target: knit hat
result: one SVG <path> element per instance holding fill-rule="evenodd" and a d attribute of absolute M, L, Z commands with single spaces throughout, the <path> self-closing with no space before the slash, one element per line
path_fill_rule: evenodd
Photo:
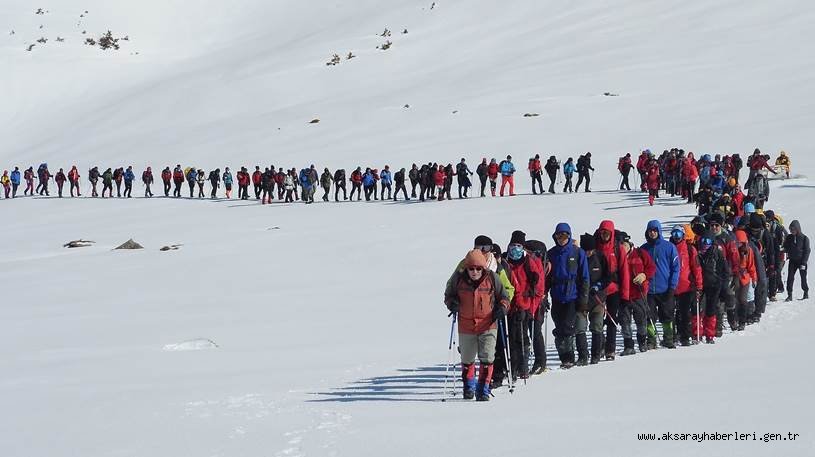
<path fill-rule="evenodd" d="M 765 216 L 768 221 L 773 221 L 775 218 L 775 214 L 773 210 L 769 210 L 765 211 Z"/>
<path fill-rule="evenodd" d="M 526 241 L 526 235 L 523 231 L 517 230 L 512 232 L 511 238 L 510 240 L 510 244 L 519 244 L 523 245 Z"/>
<path fill-rule="evenodd" d="M 724 223 L 724 217 L 720 212 L 716 212 L 709 216 L 709 222 L 710 224 L 714 224 L 723 225 Z"/>
<path fill-rule="evenodd" d="M 585 233 L 580 236 L 580 248 L 586 251 L 592 250 L 596 249 L 596 242 L 594 236 L 587 233 Z"/>
<path fill-rule="evenodd" d="M 483 246 L 490 246 L 494 243 L 493 242 L 488 236 L 484 235 L 479 235 L 475 238 L 474 243 L 474 247 Z"/>
<path fill-rule="evenodd" d="M 737 242 L 742 243 L 746 243 L 748 239 L 747 236 L 746 232 L 742 230 L 737 230 L 735 233 L 735 237 Z"/>
<path fill-rule="evenodd" d="M 750 228 L 754 228 L 759 229 L 764 227 L 764 224 L 762 219 L 760 215 L 754 213 L 750 215 L 749 220 L 749 224 Z"/>
<path fill-rule="evenodd" d="M 487 268 L 487 262 L 486 258 L 480 250 L 476 249 L 469 251 L 464 260 L 464 267 L 478 267 Z"/>
<path fill-rule="evenodd" d="M 493 242 L 492 249 L 491 253 L 492 252 L 495 258 L 499 258 L 502 256 L 502 252 L 501 248 L 498 244 L 494 243 Z"/>

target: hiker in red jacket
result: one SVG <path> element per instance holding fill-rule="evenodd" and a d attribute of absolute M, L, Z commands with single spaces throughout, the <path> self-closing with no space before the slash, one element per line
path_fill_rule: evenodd
<path fill-rule="evenodd" d="M 594 234 L 597 249 L 603 256 L 608 264 L 609 282 L 603 292 L 606 312 L 604 318 L 606 329 L 605 344 L 596 350 L 604 350 L 606 360 L 614 360 L 616 354 L 617 318 L 621 308 L 620 279 L 620 270 L 626 256 L 617 237 L 617 231 L 612 220 L 603 220 Z M 593 353 L 596 345 L 592 342 Z"/>
<path fill-rule="evenodd" d="M 71 169 L 67 175 L 70 187 L 70 193 L 73 198 L 74 196 L 74 189 L 76 189 L 76 196 L 81 196 L 79 184 L 80 182 L 80 176 L 77 169 L 74 164 Z"/>
<path fill-rule="evenodd" d="M 687 239 L 684 226 L 677 225 L 671 231 L 670 240 L 676 247 L 679 259 L 680 267 L 679 279 L 675 293 L 676 308 L 675 313 L 675 327 L 681 346 L 690 346 L 690 325 L 691 309 L 703 289 L 703 280 L 701 268 L 698 259 L 698 253 L 696 249 Z"/>
<path fill-rule="evenodd" d="M 62 198 L 62 193 L 64 184 L 67 180 L 67 177 L 64 172 L 62 168 L 60 168 L 55 177 L 55 181 L 58 187 L 58 194 L 59 198 Z"/>
<path fill-rule="evenodd" d="M 650 150 L 646 149 L 639 155 L 637 163 L 636 168 L 639 173 L 640 177 L 640 186 L 642 191 L 647 191 L 646 181 L 647 167 L 648 163 L 651 158 Z"/>
<path fill-rule="evenodd" d="M 497 180 L 499 171 L 499 167 L 497 163 L 495 158 L 492 158 L 487 170 L 487 174 L 490 184 L 491 193 L 494 198 L 496 196 Z"/>
<path fill-rule="evenodd" d="M 636 337 L 640 352 L 648 351 L 647 340 L 647 292 L 649 288 L 649 278 L 653 278 L 656 271 L 656 266 L 651 257 L 644 249 L 635 247 L 624 234 L 621 244 L 626 257 L 621 260 L 620 277 L 620 296 L 622 304 L 618 316 L 618 321 L 621 325 L 624 342 L 624 351 L 620 354 L 624 356 L 636 354 L 631 327 L 632 316 L 636 327 Z"/>
<path fill-rule="evenodd" d="M 258 165 L 252 175 L 252 183 L 253 183 L 256 200 L 258 200 L 261 198 L 262 184 L 262 177 L 263 173 Z"/>
<path fill-rule="evenodd" d="M 161 172 L 161 177 L 163 184 L 163 186 L 165 197 L 169 197 L 169 192 L 171 188 L 172 174 L 168 166 Z"/>

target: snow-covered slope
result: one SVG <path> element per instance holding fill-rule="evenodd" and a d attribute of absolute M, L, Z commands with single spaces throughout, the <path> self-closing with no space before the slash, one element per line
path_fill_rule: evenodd
<path fill-rule="evenodd" d="M 208 168 L 273 163 L 280 166 L 405 166 L 415 161 L 448 161 L 512 154 L 522 162 L 532 153 L 567 155 L 593 150 L 597 169 L 594 194 L 420 203 L 262 205 L 239 201 L 43 199 L 2 200 L 4 296 L 0 310 L 0 447 L 7 456 L 98 455 L 499 455 L 503 453 L 570 453 L 578 455 L 768 455 L 805 455 L 812 450 L 813 369 L 808 365 L 812 302 L 772 303 L 763 322 L 716 345 L 652 353 L 567 372 L 553 371 L 486 405 L 424 401 L 440 399 L 449 328 L 441 298 L 444 281 L 479 232 L 504 245 L 515 228 L 548 243 L 556 222 L 569 221 L 576 234 L 594 230 L 607 217 L 641 241 L 646 221 L 655 217 L 668 224 L 688 220 L 694 209 L 670 198 L 649 209 L 640 193 L 615 193 L 617 155 L 643 147 L 681 146 L 700 152 L 790 151 L 796 174 L 814 176 L 815 159 L 810 157 L 814 63 L 808 53 L 815 7 L 808 2 L 619 1 L 614 3 L 441 1 L 434 6 L 405 1 L 286 2 L 282 1 L 113 3 L 96 0 L 32 4 L 6 0 L 0 12 L 0 26 L 16 32 L 0 35 L 0 159 L 6 168 L 48 161 L 51 167 L 190 164 Z M 701 432 L 801 433 L 795 442 L 639 443 L 636 433 Z M 811 180 L 775 182 L 770 206 L 812 234 Z M 84 28 L 96 36 L 108 29 L 130 38 L 117 53 L 81 45 Z M 110 251 L 131 236 L 148 249 L 134 252 Z M 77 237 L 97 241 L 94 247 L 69 250 L 60 245 Z M 377 50 L 385 26 L 392 31 L 390 50 Z M 332 52 L 359 56 L 327 68 Z M 49 42 L 24 51 L 42 33 Z M 184 244 L 178 251 L 157 251 L 172 243 Z M 527 193 L 529 183 L 519 174 L 519 188 Z M 75 27 L 85 9 L 88 22 Z"/>

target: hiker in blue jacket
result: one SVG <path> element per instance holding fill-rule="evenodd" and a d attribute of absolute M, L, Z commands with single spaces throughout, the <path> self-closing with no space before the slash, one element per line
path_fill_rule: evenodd
<path fill-rule="evenodd" d="M 366 167 L 366 171 L 362 177 L 362 183 L 365 197 L 366 201 L 370 201 L 372 193 L 375 197 L 375 178 L 371 169 Z"/>
<path fill-rule="evenodd" d="M 392 175 L 388 165 L 386 165 L 380 174 L 381 184 L 382 184 L 381 191 L 381 199 L 384 200 L 385 198 L 385 191 L 387 188 L 388 194 L 388 200 L 392 199 L 391 198 L 392 188 Z"/>
<path fill-rule="evenodd" d="M 19 170 L 19 167 L 15 167 L 14 171 L 11 172 L 10 178 L 12 186 L 12 198 L 16 198 L 16 193 L 19 186 L 21 182 L 21 174 Z"/>
<path fill-rule="evenodd" d="M 551 313 L 555 326 L 553 333 L 562 368 L 567 369 L 574 366 L 574 346 L 576 311 L 578 304 L 585 306 L 588 302 L 590 283 L 587 258 L 585 252 L 574 244 L 572 238 L 572 232 L 569 224 L 561 222 L 556 227 L 553 237 L 555 244 L 546 254 L 551 265 L 546 282 L 548 286 L 552 304 Z"/>
<path fill-rule="evenodd" d="M 569 157 L 567 161 L 563 166 L 563 170 L 565 181 L 563 192 L 573 192 L 572 183 L 573 174 L 575 173 L 577 169 L 572 157 Z"/>
<path fill-rule="evenodd" d="M 680 267 L 678 252 L 674 244 L 662 238 L 662 226 L 658 220 L 650 220 L 647 225 L 645 235 L 647 242 L 641 246 L 652 258 L 656 266 L 656 271 L 653 278 L 649 278 L 650 283 L 648 293 L 649 316 L 650 320 L 647 328 L 649 349 L 655 349 L 657 335 L 654 321 L 658 318 L 663 328 L 663 337 L 662 346 L 669 348 L 675 348 L 674 339 L 675 332 L 674 325 L 675 308 L 674 293 L 679 281 Z"/>
<path fill-rule="evenodd" d="M 125 188 L 124 194 L 126 198 L 131 198 L 132 188 L 133 182 L 135 179 L 135 175 L 132 169 L 132 166 L 128 166 L 123 176 L 124 180 Z"/>

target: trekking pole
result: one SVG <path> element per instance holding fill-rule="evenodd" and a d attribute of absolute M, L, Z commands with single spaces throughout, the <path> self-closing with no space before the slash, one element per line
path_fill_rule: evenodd
<path fill-rule="evenodd" d="M 700 294 L 696 293 L 696 319 L 697 323 L 696 325 L 697 329 L 697 333 L 696 333 L 698 341 L 701 342 L 701 326 L 699 310 Z"/>
<path fill-rule="evenodd" d="M 452 318 L 450 334 L 448 348 L 448 360 L 445 372 L 445 381 L 444 386 L 443 395 L 447 395 L 447 386 L 449 378 L 449 371 L 452 367 L 453 361 L 452 357 L 453 353 L 452 349 L 454 344 L 454 332 L 455 326 L 457 319 L 457 312 L 451 312 Z M 455 376 L 453 380 L 452 391 L 452 395 L 455 396 Z"/>
<path fill-rule="evenodd" d="M 617 188 L 620 190 L 622 190 L 621 188 L 623 179 L 623 175 L 621 173 Z"/>
<path fill-rule="evenodd" d="M 509 389 L 510 393 L 514 393 L 514 383 L 512 377 L 512 371 L 508 340 L 508 335 L 506 331 L 506 324 L 507 320 L 505 316 L 503 320 L 498 321 L 499 333 L 499 337 L 503 344 L 504 348 L 504 352 L 505 364 L 507 368 L 509 379 Z"/>

